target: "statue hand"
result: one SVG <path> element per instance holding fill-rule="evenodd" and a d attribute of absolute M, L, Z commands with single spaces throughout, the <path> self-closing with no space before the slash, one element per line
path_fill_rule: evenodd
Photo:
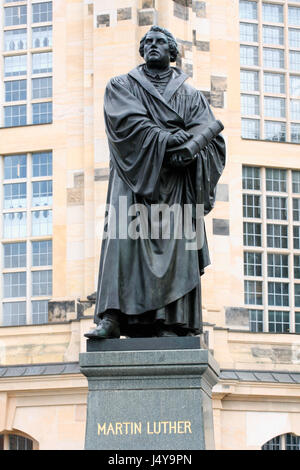
<path fill-rule="evenodd" d="M 178 146 L 182 144 L 188 140 L 193 136 L 187 132 L 183 130 L 180 130 L 174 134 L 172 134 L 169 136 L 167 144 L 167 148 L 170 148 Z"/>
<path fill-rule="evenodd" d="M 169 166 L 173 167 L 174 168 L 183 168 L 187 166 L 191 163 L 197 158 L 197 154 L 192 158 L 178 154 L 172 154 L 168 162 Z"/>

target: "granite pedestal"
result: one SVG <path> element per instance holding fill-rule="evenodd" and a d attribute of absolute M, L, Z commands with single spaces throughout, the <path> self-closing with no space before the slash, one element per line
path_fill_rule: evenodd
<path fill-rule="evenodd" d="M 167 338 L 147 338 L 111 340 L 87 340 L 87 352 L 80 355 L 80 370 L 88 379 L 88 395 L 85 450 L 197 450 L 214 448 L 213 423 L 211 392 L 218 379 L 219 369 L 218 365 L 207 349 L 200 349 L 200 337 L 171 337 Z"/>

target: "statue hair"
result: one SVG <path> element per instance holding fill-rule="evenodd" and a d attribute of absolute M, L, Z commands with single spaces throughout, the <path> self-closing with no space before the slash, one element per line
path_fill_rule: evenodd
<path fill-rule="evenodd" d="M 150 28 L 150 29 L 143 37 L 140 42 L 139 52 L 142 58 L 143 56 L 144 58 L 144 45 L 147 35 L 150 31 L 157 31 L 163 33 L 167 38 L 169 44 L 170 56 L 170 62 L 175 62 L 178 54 L 179 54 L 177 43 L 174 37 L 169 31 L 164 28 L 155 25 Z"/>

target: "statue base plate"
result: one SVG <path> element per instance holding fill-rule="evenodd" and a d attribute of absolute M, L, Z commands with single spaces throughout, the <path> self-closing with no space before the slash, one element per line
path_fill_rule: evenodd
<path fill-rule="evenodd" d="M 211 390 L 218 380 L 219 370 L 217 363 L 207 349 L 200 349 L 200 337 L 166 337 L 164 338 L 137 338 L 110 340 L 88 340 L 88 352 L 80 354 L 80 362 L 81 372 L 87 377 L 89 390 L 88 396 L 85 449 L 90 450 L 197 450 L 214 448 Z"/>

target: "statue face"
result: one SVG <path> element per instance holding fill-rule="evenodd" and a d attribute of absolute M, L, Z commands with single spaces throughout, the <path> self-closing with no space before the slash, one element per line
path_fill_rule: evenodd
<path fill-rule="evenodd" d="M 145 40 L 144 47 L 144 58 L 148 66 L 168 66 L 170 62 L 170 53 L 168 40 L 166 36 L 162 33 L 158 31 L 150 31 L 147 35 Z"/>

